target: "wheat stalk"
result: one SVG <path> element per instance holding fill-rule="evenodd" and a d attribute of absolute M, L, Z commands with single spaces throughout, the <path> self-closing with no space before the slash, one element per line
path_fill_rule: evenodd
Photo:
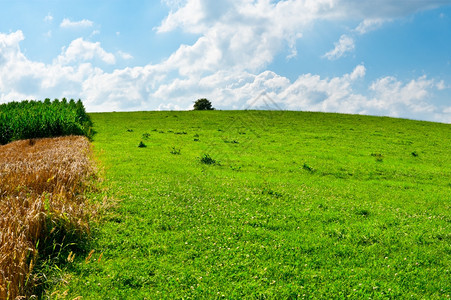
<path fill-rule="evenodd" d="M 56 222 L 62 218 L 66 225 L 74 228 L 79 232 L 89 232 L 88 218 L 92 210 L 86 203 L 84 193 L 90 177 L 94 174 L 92 165 L 90 161 L 90 143 L 85 137 L 75 136 L 64 137 L 17 141 L 0 147 L 0 299 L 14 299 L 26 295 L 33 283 L 30 279 L 38 254 L 36 247 L 38 242 L 45 239 L 49 227 L 46 222 Z"/>

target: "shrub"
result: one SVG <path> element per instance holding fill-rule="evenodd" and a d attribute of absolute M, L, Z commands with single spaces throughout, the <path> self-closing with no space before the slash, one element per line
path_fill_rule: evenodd
<path fill-rule="evenodd" d="M 212 104 L 208 99 L 204 98 L 203 98 L 196 100 L 194 103 L 194 110 L 214 110 L 213 106 L 212 108 Z"/>
<path fill-rule="evenodd" d="M 201 163 L 202 163 L 210 165 L 218 163 L 214 160 L 209 154 L 204 154 L 200 159 Z"/>
<path fill-rule="evenodd" d="M 314 169 L 310 166 L 308 164 L 304 163 L 303 165 L 303 169 L 307 171 L 312 172 L 312 173 L 315 172 L 315 169 Z"/>
<path fill-rule="evenodd" d="M 171 149 L 170 153 L 176 155 L 180 155 L 181 153 L 181 149 L 179 148 L 177 149 L 176 147 L 172 147 L 172 151 Z"/>

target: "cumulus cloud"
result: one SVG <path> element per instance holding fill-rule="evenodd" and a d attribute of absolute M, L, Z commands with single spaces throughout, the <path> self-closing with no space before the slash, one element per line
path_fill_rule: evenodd
<path fill-rule="evenodd" d="M 64 97 L 83 98 L 89 111 L 164 109 L 191 109 L 193 100 L 203 96 L 215 100 L 215 107 L 238 109 L 246 107 L 264 92 L 283 108 L 292 109 L 414 117 L 432 120 L 451 120 L 451 112 L 448 108 L 432 106 L 429 100 L 436 90 L 448 88 L 445 82 L 425 77 L 420 77 L 406 82 L 391 76 L 382 77 L 370 83 L 366 88 L 361 86 L 367 71 L 362 63 L 344 74 L 330 78 L 300 71 L 298 78 L 292 80 L 266 69 L 275 56 L 288 49 L 287 58 L 302 54 L 302 49 L 296 49 L 296 41 L 302 38 L 302 33 L 319 20 L 362 20 L 355 30 L 341 36 L 334 48 L 324 56 L 330 59 L 336 59 L 354 50 L 354 38 L 359 34 L 364 34 L 379 27 L 387 20 L 439 5 L 441 1 L 431 0 L 394 1 L 381 0 L 382 4 L 375 6 L 373 1 L 341 0 L 274 1 L 262 0 L 225 0 L 220 2 L 209 0 L 163 0 L 172 10 L 155 30 L 159 33 L 181 30 L 199 36 L 191 45 L 182 45 L 165 60 L 158 64 L 119 69 L 107 72 L 100 67 L 104 64 L 114 64 L 117 59 L 131 59 L 132 55 L 118 51 L 113 54 L 103 49 L 99 42 L 91 42 L 81 38 L 72 41 L 50 65 L 29 60 L 20 49 L 20 43 L 24 38 L 22 31 L 0 35 L 0 102 L 27 98 Z M 92 27 L 94 22 L 87 20 L 74 22 L 66 18 L 59 26 L 66 28 Z"/>
<path fill-rule="evenodd" d="M 67 49 L 63 49 L 63 53 L 57 57 L 57 62 L 63 65 L 75 62 L 86 61 L 92 60 L 97 58 L 104 62 L 108 64 L 115 64 L 116 60 L 114 55 L 105 51 L 101 46 L 99 42 L 94 43 L 86 41 L 82 38 L 78 38 L 70 43 Z"/>
<path fill-rule="evenodd" d="M 343 56 L 345 53 L 353 51 L 355 49 L 355 45 L 354 40 L 353 38 L 347 35 L 342 35 L 339 40 L 339 41 L 334 44 L 335 48 L 325 54 L 324 57 L 325 57 L 330 60 L 334 60 L 339 58 Z"/>
<path fill-rule="evenodd" d="M 381 110 L 385 109 L 388 115 L 395 116 L 400 116 L 403 112 L 408 111 L 415 114 L 420 113 L 433 113 L 437 108 L 427 102 L 427 99 L 433 89 L 437 89 L 437 82 L 424 76 L 404 84 L 396 79 L 395 77 L 389 76 L 377 80 L 370 85 L 369 89 L 375 93 L 375 96 L 372 100 L 375 107 Z"/>
<path fill-rule="evenodd" d="M 8 34 L 0 33 L 0 46 L 2 51 L 0 53 L 0 64 L 3 63 L 1 62 L 6 63 L 11 60 L 14 59 L 13 55 L 20 55 L 20 48 L 19 43 L 24 40 L 24 36 L 22 31 L 18 29 L 18 31 Z"/>
<path fill-rule="evenodd" d="M 297 80 L 292 83 L 284 90 L 274 97 L 280 97 L 283 101 L 288 109 L 295 110 L 324 111 L 329 111 L 344 112 L 345 109 L 348 113 L 361 113 L 362 107 L 359 103 L 365 98 L 353 92 L 352 86 L 354 82 L 365 75 L 365 66 L 359 65 L 350 74 L 345 74 L 341 77 L 325 78 L 312 74 L 306 74 L 299 76 Z"/>
<path fill-rule="evenodd" d="M 89 64 L 80 64 L 76 66 L 64 66 L 57 63 L 50 65 L 29 60 L 22 52 L 20 48 L 20 43 L 24 38 L 22 31 L 17 31 L 9 34 L 0 34 L 0 97 L 1 101 L 6 101 L 41 98 L 45 98 L 51 95 L 62 95 L 75 98 L 79 97 L 81 90 L 80 83 L 92 76 L 96 76 L 99 72 Z"/>
<path fill-rule="evenodd" d="M 267 1 L 235 0 L 225 0 L 220 2 L 208 0 L 190 0 L 176 10 L 170 12 L 157 29 L 160 33 L 172 31 L 179 28 L 187 32 L 200 35 L 199 39 L 192 45 L 182 45 L 171 57 L 168 62 L 177 67 L 183 69 L 182 73 L 185 74 L 194 67 L 195 71 L 212 71 L 231 66 L 237 68 L 254 71 L 262 68 L 271 63 L 275 55 L 287 45 L 290 50 L 288 57 L 297 56 L 296 42 L 302 35 L 302 29 L 314 20 L 319 11 L 328 9 L 331 5 L 329 0 L 308 1 L 305 3 L 301 1 L 283 1 L 275 3 Z M 205 69 L 201 66 L 205 64 Z"/>
<path fill-rule="evenodd" d="M 0 100 L 18 100 L 28 98 L 44 98 L 49 96 L 83 98 L 89 111 L 97 111 L 155 109 L 191 109 L 193 100 L 204 96 L 215 100 L 216 107 L 238 109 L 244 108 L 251 104 L 255 105 L 254 100 L 264 92 L 282 108 L 295 110 L 326 111 L 412 117 L 425 116 L 431 120 L 446 121 L 451 119 L 449 108 L 436 107 L 428 102 L 429 97 L 437 90 L 444 88 L 444 83 L 424 76 L 405 82 L 390 76 L 377 79 L 368 86 L 367 93 L 362 94 L 355 91 L 355 84 L 360 82 L 366 75 L 366 68 L 362 63 L 348 73 L 336 77 L 326 78 L 313 74 L 303 74 L 293 81 L 272 71 L 252 72 L 232 68 L 213 71 L 208 75 L 189 73 L 174 78 L 168 75 L 166 63 L 130 68 L 118 69 L 108 73 L 88 62 L 95 57 L 111 60 L 109 53 L 102 49 L 99 43 L 93 43 L 78 39 L 73 41 L 52 64 L 48 65 L 28 60 L 21 51 L 19 46 L 24 37 L 21 30 L 10 34 L 0 34 Z"/>
<path fill-rule="evenodd" d="M 70 19 L 66 18 L 61 22 L 60 27 L 63 28 L 67 28 L 71 29 L 80 28 L 85 28 L 92 27 L 94 23 L 92 21 L 85 19 L 84 19 L 80 21 L 71 21 Z"/>
<path fill-rule="evenodd" d="M 182 45 L 171 58 L 171 63 L 184 69 L 183 74 L 193 66 L 199 71 L 204 61 L 207 70 L 223 68 L 227 66 L 239 66 L 246 70 L 258 70 L 271 63 L 275 55 L 287 46 L 291 51 L 286 55 L 289 59 L 299 54 L 295 46 L 298 39 L 302 37 L 302 32 L 318 20 L 326 20 L 363 19 L 362 23 L 357 27 L 356 32 L 362 34 L 375 29 L 389 19 L 398 16 L 406 15 L 419 10 L 432 8 L 444 3 L 443 0 L 413 0 L 408 3 L 396 1 L 382 0 L 376 7 L 373 1 L 349 0 L 282 1 L 226 0 L 222 1 L 204 0 L 166 1 L 172 10 L 156 29 L 160 33 L 168 32 L 178 29 L 191 33 L 201 35 L 194 45 Z M 337 59 L 356 48 L 353 36 L 343 34 L 332 50 L 324 55 L 329 59 Z"/>

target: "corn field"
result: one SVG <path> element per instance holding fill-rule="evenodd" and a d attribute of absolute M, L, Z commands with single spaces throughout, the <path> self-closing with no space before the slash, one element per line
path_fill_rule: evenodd
<path fill-rule="evenodd" d="M 33 269 L 40 255 L 40 249 L 45 249 L 45 244 L 52 243 L 49 237 L 55 236 L 56 231 L 63 235 L 85 235 L 89 233 L 88 218 L 94 211 L 86 204 L 84 192 L 90 179 L 93 175 L 93 169 L 89 159 L 90 153 L 90 143 L 86 137 L 78 136 L 68 136 L 66 137 L 34 139 L 15 141 L 0 147 L 0 299 L 12 299 L 28 297 L 36 280 L 33 275 Z M 62 106 L 33 103 L 33 110 L 29 110 L 20 117 L 2 116 L 2 123 L 7 118 L 20 122 L 23 117 L 33 111 L 41 114 L 43 124 L 52 118 L 60 118 L 56 116 L 48 116 L 49 112 Z M 17 138 L 19 124 L 10 127 L 12 131 L 12 138 Z M 12 111 L 18 112 L 23 104 L 12 104 Z M 53 128 L 49 123 L 38 136 Z M 38 110 L 51 107 L 46 113 Z M 65 112 L 75 118 L 69 110 Z M 33 134 L 24 130 L 23 133 Z M 63 119 L 60 124 L 65 124 Z"/>
<path fill-rule="evenodd" d="M 72 98 L 69 102 L 64 98 L 60 101 L 56 99 L 52 101 L 48 98 L 43 101 L 32 101 L 12 102 L 0 105 L 0 146 L 16 140 L 34 138 L 53 137 L 71 135 L 83 135 L 88 137 L 92 136 L 91 128 L 92 124 L 90 119 L 86 112 L 81 100 L 75 101 Z"/>

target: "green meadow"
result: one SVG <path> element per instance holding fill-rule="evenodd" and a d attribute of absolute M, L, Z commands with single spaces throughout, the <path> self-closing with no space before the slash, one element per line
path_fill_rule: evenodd
<path fill-rule="evenodd" d="M 92 227 L 91 240 L 86 252 L 77 253 L 47 275 L 49 284 L 44 296 L 53 299 L 172 299 L 341 299 L 349 298 L 382 299 L 402 298 L 421 299 L 449 299 L 451 292 L 450 277 L 451 125 L 399 119 L 352 115 L 278 111 L 179 111 L 173 112 L 90 113 L 94 126 L 93 146 L 101 180 L 98 190 L 92 196 L 93 201 L 107 203 Z"/>

